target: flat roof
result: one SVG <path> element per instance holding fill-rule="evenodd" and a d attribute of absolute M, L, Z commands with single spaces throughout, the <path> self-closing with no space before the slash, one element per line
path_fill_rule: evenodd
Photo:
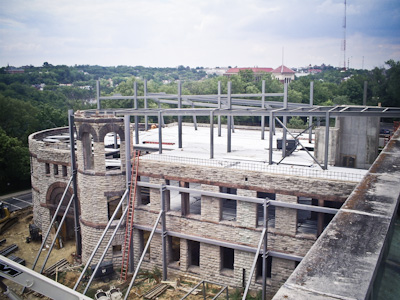
<path fill-rule="evenodd" d="M 214 126 L 214 158 L 210 160 L 210 129 L 208 124 L 198 124 L 196 131 L 194 124 L 186 123 L 182 127 L 182 148 L 178 148 L 178 125 L 172 125 L 162 128 L 162 154 L 158 153 L 159 145 L 158 141 L 160 129 L 156 128 L 139 132 L 139 144 L 134 144 L 135 149 L 154 149 L 154 153 L 142 157 L 146 159 L 159 160 L 173 162 L 185 162 L 199 165 L 218 166 L 229 168 L 244 169 L 274 173 L 313 177 L 317 177 L 359 182 L 368 170 L 329 166 L 328 170 L 321 170 L 308 153 L 299 146 L 296 150 L 279 164 L 277 164 L 282 158 L 282 151 L 277 148 L 277 140 L 282 138 L 282 131 L 277 128 L 276 133 L 273 137 L 273 165 L 268 165 L 269 132 L 265 130 L 265 136 L 262 141 L 260 127 L 236 126 L 232 137 L 231 152 L 227 152 L 227 131 L 226 126 L 221 128 L 221 136 L 218 136 L 218 128 Z M 312 143 L 308 141 L 309 133 L 299 135 L 299 142 L 310 150 L 314 148 L 314 133 L 312 137 Z M 311 150 L 310 155 L 315 153 Z"/>

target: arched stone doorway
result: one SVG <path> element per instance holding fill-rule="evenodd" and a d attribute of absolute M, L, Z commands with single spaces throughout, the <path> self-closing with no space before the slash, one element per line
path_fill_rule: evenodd
<path fill-rule="evenodd" d="M 58 182 L 51 185 L 48 190 L 46 197 L 46 207 L 50 210 L 51 218 L 54 216 L 55 212 L 64 192 L 66 187 L 65 183 Z M 74 222 L 74 212 L 73 203 L 72 203 L 60 232 L 61 237 L 64 241 L 73 240 L 75 239 Z M 56 221 L 60 223 L 69 202 L 73 193 L 72 189 L 69 188 L 64 199 L 60 209 L 57 214 Z"/>

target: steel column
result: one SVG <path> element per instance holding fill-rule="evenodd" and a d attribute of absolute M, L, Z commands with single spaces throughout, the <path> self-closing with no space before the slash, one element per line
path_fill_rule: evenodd
<path fill-rule="evenodd" d="M 98 80 L 96 80 L 96 95 L 97 105 L 97 109 L 99 110 L 101 109 L 100 90 L 100 81 Z"/>
<path fill-rule="evenodd" d="M 147 90 L 147 79 L 144 79 L 144 109 L 146 110 L 148 107 Z M 148 117 L 146 114 L 145 119 L 145 129 L 143 130 L 147 131 L 148 129 Z"/>
<path fill-rule="evenodd" d="M 232 119 L 230 115 L 227 115 L 227 151 L 228 153 L 231 152 L 231 130 L 232 124 L 231 126 Z M 232 109 L 231 100 L 231 81 L 228 81 L 227 91 L 228 109 L 230 110 Z"/>
<path fill-rule="evenodd" d="M 214 115 L 212 110 L 210 113 L 210 159 L 213 159 L 214 157 L 214 127 L 213 129 L 214 123 Z"/>
<path fill-rule="evenodd" d="M 275 119 L 274 114 L 271 110 L 269 118 L 269 163 L 270 165 L 273 164 L 273 147 L 272 149 L 273 143 L 273 127 Z"/>
<path fill-rule="evenodd" d="M 221 101 L 221 81 L 218 81 L 218 109 L 221 109 L 222 108 Z M 221 134 L 221 117 L 222 116 L 218 115 L 218 135 L 220 138 Z"/>
<path fill-rule="evenodd" d="M 262 300 L 266 300 L 266 287 L 267 267 L 267 259 L 268 255 L 267 250 L 268 230 L 267 232 L 268 220 L 268 210 L 269 202 L 265 199 L 264 198 L 263 211 L 263 216 L 264 218 L 263 223 L 263 227 L 265 230 L 265 232 L 263 244 L 263 250 L 262 259 L 263 257 L 262 266 L 262 276 L 263 280 L 262 287 Z"/>
<path fill-rule="evenodd" d="M 328 160 L 329 142 L 329 126 L 330 114 L 328 110 L 326 113 L 326 118 L 325 135 L 325 144 L 324 161 L 324 169 L 327 170 L 328 166 Z"/>
<path fill-rule="evenodd" d="M 287 80 L 285 80 L 284 85 L 284 91 L 283 108 L 286 109 L 288 108 L 288 84 Z M 286 157 L 286 148 L 287 132 L 286 128 L 283 128 L 282 133 L 283 131 L 282 144 L 282 157 Z M 287 116 L 283 116 L 283 123 L 286 127 L 287 123 Z"/>
<path fill-rule="evenodd" d="M 182 116 L 180 115 L 178 115 L 178 148 L 182 148 Z M 181 109 L 182 107 L 181 87 L 181 82 L 179 79 L 178 84 L 178 109 Z"/>
<path fill-rule="evenodd" d="M 159 148 L 159 154 L 162 154 L 162 111 L 159 111 L 158 114 L 158 132 Z"/>
<path fill-rule="evenodd" d="M 312 80 L 310 83 L 310 107 L 313 107 L 313 101 L 314 87 L 314 83 Z M 312 131 L 313 117 L 311 114 L 309 117 L 309 127 L 310 125 L 309 134 L 309 143 L 312 143 Z"/>
<path fill-rule="evenodd" d="M 162 264 L 163 266 L 163 271 L 162 275 L 163 281 L 167 281 L 167 235 L 166 222 L 165 201 L 165 192 L 166 190 L 165 185 L 161 185 L 160 190 L 161 201 L 162 221 L 162 254 L 163 260 Z"/>
<path fill-rule="evenodd" d="M 195 114 L 193 116 L 194 129 L 197 130 L 197 118 Z M 192 105 L 193 110 L 195 107 L 193 102 Z"/>
<path fill-rule="evenodd" d="M 126 184 L 126 188 L 129 188 L 129 185 L 131 181 L 131 150 L 130 146 L 131 144 L 130 123 L 130 116 L 125 114 L 124 119 L 124 125 L 125 145 L 125 160 Z M 120 150 L 121 152 L 121 147 Z"/>
<path fill-rule="evenodd" d="M 75 233 L 76 253 L 80 257 L 82 253 L 81 236 L 79 220 L 79 203 L 78 198 L 77 177 L 77 173 L 75 153 L 75 148 L 74 125 L 74 115 L 73 110 L 69 110 L 69 128 L 70 142 L 71 164 L 71 171 L 73 179 L 72 180 L 73 189 L 74 197 L 74 227 Z"/>
<path fill-rule="evenodd" d="M 135 114 L 135 144 L 139 144 L 139 116 L 136 116 Z M 134 109 L 137 110 L 138 108 L 137 88 L 137 83 L 138 82 L 134 81 Z"/>
<path fill-rule="evenodd" d="M 264 140 L 265 136 L 265 117 L 263 114 L 261 117 L 261 139 Z M 265 80 L 262 80 L 262 99 L 261 108 L 264 109 L 265 109 Z"/>

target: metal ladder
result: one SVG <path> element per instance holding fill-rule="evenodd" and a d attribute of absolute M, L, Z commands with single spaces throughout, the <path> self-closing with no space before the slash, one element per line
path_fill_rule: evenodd
<path fill-rule="evenodd" d="M 124 241 L 122 249 L 122 262 L 120 280 L 122 281 L 126 281 L 128 271 L 129 261 L 129 255 L 131 248 L 133 230 L 134 210 L 136 194 L 137 190 L 138 172 L 139 165 L 140 151 L 134 151 L 133 162 L 131 172 L 131 180 L 129 197 L 128 204 L 128 214 L 126 218 L 126 225 Z"/>

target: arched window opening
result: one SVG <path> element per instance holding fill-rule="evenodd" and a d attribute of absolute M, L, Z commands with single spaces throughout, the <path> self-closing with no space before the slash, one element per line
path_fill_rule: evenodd
<path fill-rule="evenodd" d="M 115 132 L 110 132 L 112 133 L 107 133 L 104 139 L 105 154 L 105 158 L 106 170 L 120 170 L 121 168 L 120 146 L 120 135 Z"/>
<path fill-rule="evenodd" d="M 90 170 L 94 169 L 94 154 L 93 141 L 93 137 L 90 133 L 86 132 L 82 134 L 82 146 L 84 162 L 84 166 L 85 170 Z"/>
<path fill-rule="evenodd" d="M 60 232 L 60 236 L 63 241 L 74 240 L 75 236 L 74 227 L 74 209 L 72 205 L 68 212 Z M 48 188 L 51 189 L 50 194 L 48 194 L 47 205 L 50 211 L 51 216 L 53 217 L 55 213 L 57 207 L 61 199 L 65 189 L 64 185 L 59 186 L 52 188 Z M 57 224 L 60 224 L 63 216 L 67 207 L 68 203 L 70 200 L 72 195 L 72 191 L 68 190 L 63 200 L 63 202 L 59 211 L 56 218 Z"/>

